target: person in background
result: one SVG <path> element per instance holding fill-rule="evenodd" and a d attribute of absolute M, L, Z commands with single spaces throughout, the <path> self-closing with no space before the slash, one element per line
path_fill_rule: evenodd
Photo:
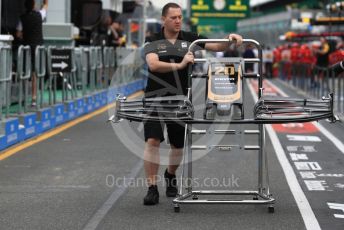
<path fill-rule="evenodd" d="M 277 46 L 273 51 L 273 76 L 276 77 L 281 77 L 282 79 L 281 71 L 282 73 L 281 62 L 280 64 L 281 60 L 281 56 L 282 46 Z"/>
<path fill-rule="evenodd" d="M 110 46 L 110 45 L 112 42 L 112 35 L 111 26 L 113 22 L 112 18 L 109 14 L 108 12 L 103 12 L 103 13 L 100 26 L 98 30 L 99 30 L 99 39 L 98 37 L 99 41 L 98 40 L 97 45 L 106 46 Z"/>
<path fill-rule="evenodd" d="M 263 60 L 264 64 L 265 76 L 268 78 L 272 78 L 272 70 L 273 56 L 273 52 L 270 48 L 268 45 L 263 51 Z"/>
<path fill-rule="evenodd" d="M 336 50 L 340 50 L 344 49 L 344 42 L 342 38 L 336 45 Z"/>
<path fill-rule="evenodd" d="M 110 28 L 111 32 L 111 41 L 110 45 L 112 45 L 115 47 L 121 46 L 119 47 L 125 46 L 125 38 L 123 34 L 124 29 L 123 24 L 119 21 L 115 21 L 111 24 Z"/>
<path fill-rule="evenodd" d="M 291 80 L 291 67 L 292 69 L 291 60 L 291 45 L 289 44 L 285 44 L 281 52 L 281 68 L 282 80 Z"/>
<path fill-rule="evenodd" d="M 296 64 L 300 62 L 300 60 L 302 57 L 300 55 L 300 44 L 296 42 L 295 42 L 291 45 L 290 52 L 290 59 L 292 64 Z"/>
<path fill-rule="evenodd" d="M 318 67 L 327 68 L 329 63 L 329 59 L 330 48 L 329 44 L 324 36 L 320 38 L 321 45 L 319 49 L 315 49 L 315 51 L 317 59 L 316 64 Z"/>
<path fill-rule="evenodd" d="M 315 59 L 313 54 L 308 44 L 303 44 L 302 46 L 301 44 L 300 51 L 300 62 L 303 63 L 307 64 L 307 65 L 311 66 L 315 64 Z"/>
<path fill-rule="evenodd" d="M 329 55 L 329 65 L 333 65 L 343 60 L 344 60 L 344 45 L 343 40 L 339 40 L 334 51 Z"/>
<path fill-rule="evenodd" d="M 37 11 L 35 8 L 35 0 L 25 0 L 24 4 L 25 8 L 25 12 L 20 18 L 20 20 L 17 26 L 17 32 L 16 36 L 21 40 L 23 45 L 28 45 L 31 49 L 31 66 L 32 74 L 31 78 L 32 86 L 32 106 L 36 106 L 36 84 L 35 61 L 35 51 L 37 46 L 43 45 L 43 33 L 42 24 L 46 17 L 47 13 L 48 4 L 48 0 L 44 0 L 42 5 L 41 10 Z"/>
<path fill-rule="evenodd" d="M 316 49 L 314 49 L 314 51 L 316 58 L 316 65 L 314 71 L 314 79 L 311 79 L 311 87 L 316 88 L 320 86 L 320 80 L 327 76 L 327 70 L 329 63 L 329 59 L 330 47 L 325 37 L 321 37 L 320 40 L 320 47 Z"/>
<path fill-rule="evenodd" d="M 251 45 L 248 45 L 245 50 L 243 54 L 243 58 L 247 58 L 249 59 L 254 58 L 257 56 L 254 53 Z M 245 73 L 250 73 L 254 72 L 254 63 L 245 63 Z"/>

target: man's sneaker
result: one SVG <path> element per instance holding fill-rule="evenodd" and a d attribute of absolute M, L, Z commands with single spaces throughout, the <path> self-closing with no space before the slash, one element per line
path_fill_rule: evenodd
<path fill-rule="evenodd" d="M 177 182 L 176 175 L 175 175 L 168 173 L 167 168 L 164 174 L 164 176 L 166 184 L 166 196 L 169 197 L 176 197 L 177 193 L 178 193 Z"/>
<path fill-rule="evenodd" d="M 144 205 L 154 205 L 159 203 L 159 194 L 158 190 L 157 185 L 151 185 L 148 189 L 147 195 L 144 198 Z"/>

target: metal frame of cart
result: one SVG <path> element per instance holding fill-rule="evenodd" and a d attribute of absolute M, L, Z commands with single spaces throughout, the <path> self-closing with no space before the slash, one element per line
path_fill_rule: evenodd
<path fill-rule="evenodd" d="M 134 100 L 128 101 L 118 94 L 115 113 L 109 120 L 113 122 L 119 122 L 124 119 L 131 121 L 143 122 L 147 121 L 154 122 L 163 122 L 167 123 L 176 121 L 185 123 L 184 162 L 186 157 L 188 161 L 183 167 L 181 178 L 182 181 L 186 179 L 186 187 L 182 182 L 179 190 L 178 195 L 173 201 L 174 211 L 179 213 L 181 204 L 253 204 L 268 205 L 268 212 L 274 212 L 274 206 L 275 200 L 270 192 L 269 185 L 268 162 L 267 156 L 265 150 L 265 131 L 264 124 L 299 122 L 306 122 L 324 119 L 330 119 L 333 123 L 337 120 L 333 112 L 333 93 L 326 98 L 324 97 L 320 100 L 300 99 L 282 98 L 280 97 L 270 98 L 263 97 L 262 53 L 262 48 L 257 41 L 249 39 L 244 39 L 242 43 L 254 45 L 258 50 L 258 58 L 250 59 L 237 58 L 232 60 L 238 61 L 242 64 L 249 63 L 258 63 L 258 73 L 244 73 L 239 77 L 248 78 L 258 78 L 258 97 L 259 99 L 254 108 L 254 119 L 247 119 L 243 114 L 242 119 L 227 119 L 211 120 L 194 118 L 194 110 L 192 102 L 192 78 L 197 77 L 192 75 L 192 65 L 189 66 L 188 87 L 188 93 L 187 97 L 182 96 L 155 98 L 144 98 L 140 100 Z M 256 190 L 208 190 L 194 191 L 192 188 L 192 149 L 206 149 L 210 147 L 206 146 L 192 146 L 192 134 L 205 134 L 206 130 L 192 130 L 192 124 L 258 124 L 258 130 L 217 130 L 213 129 L 214 134 L 245 135 L 258 135 L 258 144 L 253 146 L 251 145 L 213 145 L 209 148 L 216 148 L 222 150 L 231 150 L 238 147 L 244 150 L 258 150 L 258 184 Z M 199 199 L 203 195 L 232 195 L 236 196 L 240 195 L 250 197 L 250 199 Z M 213 43 L 230 43 L 229 39 L 200 39 L 193 42 L 189 47 L 189 51 L 193 51 L 197 44 L 210 42 Z M 206 62 L 208 59 L 195 59 L 195 62 Z M 186 189 L 186 193 L 182 192 Z"/>

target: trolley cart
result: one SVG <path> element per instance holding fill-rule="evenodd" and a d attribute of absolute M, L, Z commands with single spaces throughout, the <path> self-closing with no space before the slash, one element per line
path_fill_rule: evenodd
<path fill-rule="evenodd" d="M 269 187 L 268 161 L 265 149 L 265 124 L 299 122 L 306 122 L 329 118 L 332 122 L 336 121 L 333 111 L 333 94 L 318 100 L 285 98 L 281 97 L 263 97 L 262 50 L 260 45 L 256 40 L 244 39 L 244 44 L 254 45 L 258 50 L 258 58 L 253 59 L 233 58 L 221 58 L 195 59 L 195 62 L 202 63 L 207 62 L 209 68 L 206 76 L 201 76 L 206 78 L 205 109 L 203 115 L 203 119 L 194 117 L 194 109 L 192 101 L 192 78 L 197 77 L 192 75 L 192 66 L 189 67 L 188 86 L 188 96 L 149 98 L 138 99 L 129 101 L 119 95 L 117 99 L 115 114 L 108 119 L 113 122 L 119 122 L 123 119 L 140 122 L 148 121 L 153 122 L 177 122 L 185 123 L 184 161 L 188 159 L 182 170 L 181 180 L 186 182 L 186 186 L 182 182 L 177 196 L 173 201 L 174 211 L 179 213 L 181 204 L 260 204 L 267 205 L 270 213 L 274 212 L 274 204 L 275 200 L 271 195 Z M 192 130 L 192 124 L 258 124 L 258 130 L 246 130 L 242 132 L 235 130 L 213 130 L 215 134 L 224 134 L 235 135 L 240 133 L 258 135 L 258 144 L 253 146 L 238 146 L 243 150 L 258 150 L 258 184 L 255 190 L 208 190 L 194 191 L 192 187 L 192 150 L 197 149 L 209 149 L 208 146 L 192 146 L 192 134 L 206 134 L 207 130 Z M 245 78 L 258 78 L 258 100 L 253 109 L 253 118 L 247 118 L 244 113 L 243 83 L 245 85 Z M 228 39 L 200 39 L 193 42 L 189 47 L 189 51 L 193 51 L 198 44 L 219 42 L 231 44 Z M 199 199 L 203 195 L 240 195 L 249 198 L 240 200 L 235 199 Z M 258 63 L 258 73 L 243 73 L 245 63 Z M 231 150 L 238 147 L 233 145 L 211 145 L 210 147 L 222 150 Z"/>

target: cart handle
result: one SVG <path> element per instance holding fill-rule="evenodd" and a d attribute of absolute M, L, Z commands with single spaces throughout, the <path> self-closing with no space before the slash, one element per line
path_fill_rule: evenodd
<path fill-rule="evenodd" d="M 198 39 L 192 42 L 189 47 L 189 52 L 193 52 L 195 47 L 197 47 L 195 46 L 199 44 L 212 43 L 231 43 L 234 41 L 230 38 L 226 39 Z"/>
<path fill-rule="evenodd" d="M 195 47 L 200 44 L 211 43 L 229 43 L 229 45 L 236 42 L 230 38 L 228 39 L 198 39 L 192 42 L 189 47 L 189 52 L 193 52 Z M 255 45 L 258 50 L 261 50 L 261 46 L 259 42 L 255 40 L 251 39 L 243 39 L 243 43 L 241 44 L 251 44 Z M 251 60 L 247 59 L 246 61 L 250 62 L 259 62 L 259 61 L 261 58 L 257 59 L 253 59 Z M 196 59 L 193 61 L 198 62 L 206 62 L 206 59 Z"/>
<path fill-rule="evenodd" d="M 236 41 L 231 38 L 227 39 L 198 39 L 192 42 L 189 47 L 189 51 L 191 51 L 192 52 L 196 45 L 200 44 L 211 43 L 233 43 Z M 260 46 L 259 42 L 253 39 L 243 39 L 242 45 L 243 44 L 248 43 L 252 43 L 258 47 L 256 48 L 260 48 Z"/>

